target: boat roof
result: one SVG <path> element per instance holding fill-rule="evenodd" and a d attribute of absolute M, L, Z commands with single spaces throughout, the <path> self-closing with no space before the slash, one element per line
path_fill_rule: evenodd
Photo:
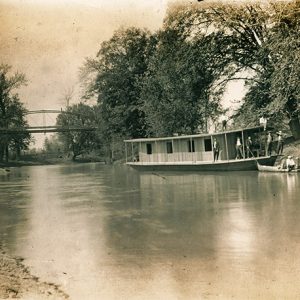
<path fill-rule="evenodd" d="M 166 137 L 157 137 L 141 138 L 124 140 L 125 144 L 127 142 L 151 142 L 169 140 L 188 139 L 202 137 L 208 137 L 222 135 L 232 133 L 241 132 L 254 133 L 263 132 L 264 130 L 263 126 L 255 126 L 257 127 L 252 127 L 236 129 L 226 131 L 222 131 L 210 133 L 206 133 L 187 135 L 170 136 Z M 271 130 L 274 128 L 268 127 L 267 126 L 267 130 Z"/>

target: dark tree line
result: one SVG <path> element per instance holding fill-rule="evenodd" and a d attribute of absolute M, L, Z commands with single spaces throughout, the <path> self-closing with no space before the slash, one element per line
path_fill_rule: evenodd
<path fill-rule="evenodd" d="M 184 28 L 188 32 L 193 34 L 193 39 L 198 39 L 206 31 L 206 36 L 215 37 L 217 44 L 210 49 L 212 56 L 218 55 L 218 63 L 214 66 L 223 69 L 223 75 L 219 86 L 224 87 L 230 80 L 239 79 L 245 80 L 248 91 L 236 116 L 241 125 L 254 125 L 260 114 L 265 114 L 275 126 L 281 123 L 288 122 L 291 132 L 295 138 L 300 138 L 299 109 L 299 51 L 300 41 L 299 30 L 300 4 L 298 0 L 293 1 L 243 4 L 218 4 L 202 5 L 188 8 L 180 6 L 175 9 L 170 24 Z"/>
<path fill-rule="evenodd" d="M 24 106 L 21 102 L 18 95 L 13 91 L 18 88 L 22 85 L 26 84 L 26 80 L 24 74 L 16 72 L 16 73 L 10 76 L 11 66 L 6 65 L 2 64 L 0 66 L 0 128 L 4 130 L 14 128 L 23 128 L 28 125 L 24 117 L 26 110 Z M 9 157 L 9 152 L 10 150 L 16 153 L 16 156 L 19 157 L 22 149 L 27 149 L 30 142 L 30 133 L 0 134 L 0 162 L 4 161 L 2 160 L 8 161 Z"/>

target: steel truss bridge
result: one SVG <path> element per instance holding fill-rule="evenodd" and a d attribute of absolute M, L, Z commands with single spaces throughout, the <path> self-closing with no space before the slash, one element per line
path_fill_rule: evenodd
<path fill-rule="evenodd" d="M 46 125 L 46 114 L 61 114 L 61 113 L 73 115 L 78 116 L 85 118 L 85 116 L 80 114 L 73 113 L 61 110 L 36 110 L 34 111 L 27 111 L 25 115 L 41 114 L 43 118 L 42 125 L 38 126 L 31 126 L 19 128 L 18 127 L 0 128 L 0 135 L 5 134 L 9 134 L 32 133 L 45 133 L 66 132 L 70 132 L 74 131 L 81 132 L 95 131 L 98 127 L 80 126 L 68 126 L 64 127 L 53 125 Z"/>

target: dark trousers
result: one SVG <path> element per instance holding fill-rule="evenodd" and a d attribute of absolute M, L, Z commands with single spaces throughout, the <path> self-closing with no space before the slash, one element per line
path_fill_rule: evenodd
<path fill-rule="evenodd" d="M 243 155 L 242 146 L 236 146 L 236 158 L 243 158 Z"/>
<path fill-rule="evenodd" d="M 247 158 L 253 157 L 253 154 L 251 148 L 247 147 L 246 150 L 247 153 L 245 154 L 247 154 Z"/>
<path fill-rule="evenodd" d="M 227 125 L 227 121 L 225 120 L 223 120 L 222 123 L 222 130 L 226 130 Z"/>
<path fill-rule="evenodd" d="M 283 150 L 283 142 L 281 141 L 279 141 L 277 147 L 277 154 L 282 154 Z"/>
<path fill-rule="evenodd" d="M 219 150 L 213 150 L 214 157 L 214 161 L 218 160 L 219 154 Z"/>
<path fill-rule="evenodd" d="M 271 156 L 272 152 L 272 142 L 267 142 L 266 147 L 266 151 L 265 155 L 267 155 Z"/>

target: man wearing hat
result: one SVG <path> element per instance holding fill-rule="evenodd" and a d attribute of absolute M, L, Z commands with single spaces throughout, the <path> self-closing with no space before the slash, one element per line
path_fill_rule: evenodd
<path fill-rule="evenodd" d="M 278 137 L 277 140 L 278 141 L 277 148 L 277 152 L 278 156 L 280 154 L 282 154 L 283 150 L 283 145 L 284 143 L 283 138 L 282 131 L 278 131 L 280 132 L 277 132 Z"/>
<path fill-rule="evenodd" d="M 286 166 L 289 172 L 290 171 L 292 170 L 295 169 L 295 163 L 292 156 L 288 156 L 288 158 L 286 160 Z"/>

